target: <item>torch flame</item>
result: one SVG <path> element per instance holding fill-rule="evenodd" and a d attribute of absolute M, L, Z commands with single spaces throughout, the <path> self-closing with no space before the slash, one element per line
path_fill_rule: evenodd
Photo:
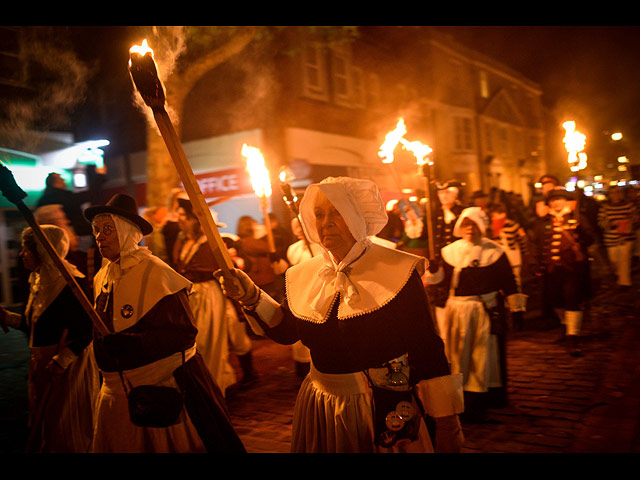
<path fill-rule="evenodd" d="M 568 162 L 570 165 L 570 169 L 575 172 L 584 169 L 587 165 L 587 155 L 583 152 L 586 142 L 586 136 L 575 129 L 575 121 L 568 121 L 563 123 L 566 132 L 563 140 L 568 154 Z"/>
<path fill-rule="evenodd" d="M 400 139 L 405 149 L 411 152 L 415 155 L 416 159 L 417 165 L 423 165 L 427 162 L 430 166 L 434 163 L 429 160 L 424 160 L 433 150 L 429 146 L 417 141 L 410 142 L 404 139 Z"/>
<path fill-rule="evenodd" d="M 403 118 L 400 118 L 395 129 L 387 134 L 384 142 L 381 146 L 378 154 L 382 159 L 382 163 L 392 163 L 394 160 L 393 152 L 396 147 L 402 138 L 406 133 L 406 127 Z"/>
<path fill-rule="evenodd" d="M 400 118 L 394 130 L 387 134 L 384 142 L 381 146 L 378 154 L 382 159 L 383 163 L 391 164 L 394 160 L 394 150 L 400 142 L 405 149 L 413 153 L 419 166 L 427 163 L 432 166 L 432 161 L 424 159 L 433 151 L 430 147 L 418 141 L 408 141 L 403 138 L 407 131 L 404 119 Z"/>
<path fill-rule="evenodd" d="M 258 148 L 253 147 L 243 144 L 242 151 L 242 155 L 246 157 L 247 169 L 250 175 L 252 186 L 256 194 L 260 197 L 267 197 L 271 196 L 272 192 L 268 169 L 266 168 L 263 156 L 261 152 Z"/>
<path fill-rule="evenodd" d="M 142 56 L 143 56 L 147 53 L 151 53 L 152 57 L 153 55 L 153 50 L 149 47 L 146 39 L 144 39 L 142 43 L 142 45 L 135 45 L 130 48 L 130 54 L 132 53 L 136 53 Z"/>

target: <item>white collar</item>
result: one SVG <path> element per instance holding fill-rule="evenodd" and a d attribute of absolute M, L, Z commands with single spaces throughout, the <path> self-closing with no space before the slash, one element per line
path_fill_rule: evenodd
<path fill-rule="evenodd" d="M 496 262 L 504 252 L 504 249 L 497 243 L 485 237 L 481 237 L 479 244 L 475 244 L 463 239 L 458 240 L 442 248 L 441 253 L 443 260 L 455 268 L 452 280 L 452 287 L 456 288 L 460 271 L 465 268 L 470 267 L 486 267 Z"/>
<path fill-rule="evenodd" d="M 287 299 L 291 310 L 296 317 L 316 323 L 324 323 L 339 293 L 341 294 L 338 309 L 338 318 L 342 320 L 375 311 L 390 302 L 402 289 L 415 269 L 420 275 L 424 274 L 426 261 L 421 257 L 367 242 L 359 249 L 353 250 L 338 266 L 328 254 L 320 255 L 289 268 L 286 273 Z"/>

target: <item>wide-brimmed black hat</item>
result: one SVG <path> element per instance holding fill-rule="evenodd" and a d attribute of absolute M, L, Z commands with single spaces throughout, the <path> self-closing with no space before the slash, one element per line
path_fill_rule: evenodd
<path fill-rule="evenodd" d="M 96 215 L 103 213 L 109 213 L 121 216 L 132 222 L 138 226 L 144 235 L 150 234 L 153 230 L 152 225 L 142 217 L 138 215 L 138 207 L 135 199 L 129 195 L 125 194 L 116 194 L 108 201 L 106 205 L 88 207 L 84 212 L 84 216 L 91 222 Z"/>
<path fill-rule="evenodd" d="M 463 183 L 455 179 L 450 179 L 442 183 L 437 183 L 436 187 L 438 191 L 439 190 L 443 190 L 451 187 L 455 187 L 459 189 L 461 189 L 464 185 Z"/>
<path fill-rule="evenodd" d="M 568 200 L 573 200 L 574 197 L 572 193 L 561 187 L 556 187 L 548 192 L 545 196 L 545 202 L 548 203 L 551 199 L 556 198 L 564 198 Z"/>

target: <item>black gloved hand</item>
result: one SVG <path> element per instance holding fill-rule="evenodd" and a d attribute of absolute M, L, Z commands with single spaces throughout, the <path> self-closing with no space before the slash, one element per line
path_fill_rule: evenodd
<path fill-rule="evenodd" d="M 438 271 L 440 262 L 436 259 L 435 258 L 433 259 L 429 259 L 429 262 L 428 269 L 430 273 L 434 274 Z"/>

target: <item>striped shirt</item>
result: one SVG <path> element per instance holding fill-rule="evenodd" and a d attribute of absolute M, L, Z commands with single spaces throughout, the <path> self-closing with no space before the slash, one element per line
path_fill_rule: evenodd
<path fill-rule="evenodd" d="M 493 224 L 491 230 L 491 238 L 498 241 L 502 245 L 507 247 L 511 250 L 517 250 L 518 248 L 523 255 L 527 253 L 527 238 L 520 224 L 510 219 L 507 219 L 502 227 L 500 228 Z"/>
<path fill-rule="evenodd" d="M 626 203 L 616 204 L 604 203 L 600 208 L 598 214 L 598 224 L 603 232 L 603 243 L 605 247 L 618 245 L 625 242 L 632 242 L 635 238 L 635 231 L 638 226 L 638 217 L 636 207 L 631 203 Z"/>

